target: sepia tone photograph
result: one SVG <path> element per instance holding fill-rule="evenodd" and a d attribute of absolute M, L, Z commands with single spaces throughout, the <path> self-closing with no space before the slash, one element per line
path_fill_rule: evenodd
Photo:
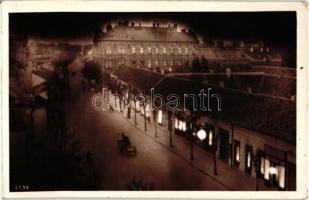
<path fill-rule="evenodd" d="M 237 12 L 208 12 L 33 12 L 9 13 L 8 19 L 9 57 L 9 116 L 9 192 L 64 191 L 281 191 L 297 191 L 296 101 L 297 97 L 297 11 Z"/>

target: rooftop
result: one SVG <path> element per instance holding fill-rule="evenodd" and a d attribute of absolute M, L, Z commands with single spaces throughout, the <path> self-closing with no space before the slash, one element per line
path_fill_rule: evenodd
<path fill-rule="evenodd" d="M 173 28 L 147 27 L 131 27 L 124 25 L 117 25 L 112 29 L 101 35 L 103 36 L 99 39 L 102 40 L 110 40 L 115 41 L 119 40 L 124 41 L 136 41 L 159 42 L 190 42 L 194 43 L 198 41 L 196 39 L 193 34 L 194 33 L 188 32 L 178 32 L 174 29 Z"/>
<path fill-rule="evenodd" d="M 242 92 L 219 87 L 195 81 L 185 79 L 166 76 L 156 73 L 135 68 L 126 67 L 122 70 L 118 70 L 115 74 L 119 79 L 124 81 L 135 87 L 140 89 L 149 94 L 151 88 L 154 88 L 156 94 L 158 93 L 166 97 L 171 94 L 175 94 L 181 97 L 185 94 L 199 94 L 201 89 L 207 90 L 208 88 L 212 88 L 212 94 L 219 94 L 222 99 L 222 111 L 207 111 L 208 114 L 218 119 L 231 122 L 242 127 L 261 133 L 270 135 L 294 143 L 296 142 L 296 102 L 280 98 L 275 98 L 275 97 Z M 212 108 L 216 107 L 215 102 L 211 103 Z"/>

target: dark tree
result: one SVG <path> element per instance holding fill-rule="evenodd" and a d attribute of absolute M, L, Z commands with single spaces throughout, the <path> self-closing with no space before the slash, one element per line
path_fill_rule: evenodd
<path fill-rule="evenodd" d="M 82 69 L 82 73 L 85 78 L 89 80 L 93 79 L 97 80 L 101 80 L 102 73 L 101 69 L 101 65 L 100 64 L 93 61 L 88 61 L 90 62 L 86 62 L 84 68 Z"/>

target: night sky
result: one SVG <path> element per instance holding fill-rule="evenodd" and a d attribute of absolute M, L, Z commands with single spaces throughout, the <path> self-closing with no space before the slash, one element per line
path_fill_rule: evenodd
<path fill-rule="evenodd" d="M 148 19 L 146 20 L 161 19 L 172 22 L 175 21 L 185 24 L 200 35 L 203 36 L 206 41 L 214 39 L 230 39 L 243 40 L 249 42 L 262 40 L 267 46 L 279 48 L 282 50 L 288 66 L 296 67 L 296 29 L 297 25 L 296 12 L 287 12 L 184 12 L 130 13 L 114 13 L 110 12 L 100 13 L 79 13 L 75 12 L 59 13 L 16 13 L 10 14 L 9 21 L 10 30 L 25 36 L 44 38 L 50 38 L 62 41 L 91 43 L 94 33 L 101 25 L 113 20 Z"/>
<path fill-rule="evenodd" d="M 128 16 L 133 18 L 144 17 L 148 19 L 155 18 L 161 18 L 173 20 L 177 20 L 189 25 L 195 31 L 199 32 L 204 36 L 210 38 L 243 39 L 260 39 L 277 46 L 283 47 L 296 48 L 296 12 L 207 12 L 198 12 L 184 13 L 176 12 L 174 13 L 17 13 L 11 14 L 9 19 L 10 29 L 20 33 L 49 38 L 66 38 L 75 39 L 89 37 L 101 24 L 109 21 L 115 18 L 119 18 L 128 19 Z"/>

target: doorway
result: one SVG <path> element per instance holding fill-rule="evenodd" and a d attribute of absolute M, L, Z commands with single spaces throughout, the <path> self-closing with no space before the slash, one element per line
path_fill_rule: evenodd
<path fill-rule="evenodd" d="M 220 159 L 226 162 L 229 162 L 229 133 L 227 130 L 221 129 L 220 130 L 220 146 L 219 144 L 220 149 L 219 153 L 220 155 Z"/>

